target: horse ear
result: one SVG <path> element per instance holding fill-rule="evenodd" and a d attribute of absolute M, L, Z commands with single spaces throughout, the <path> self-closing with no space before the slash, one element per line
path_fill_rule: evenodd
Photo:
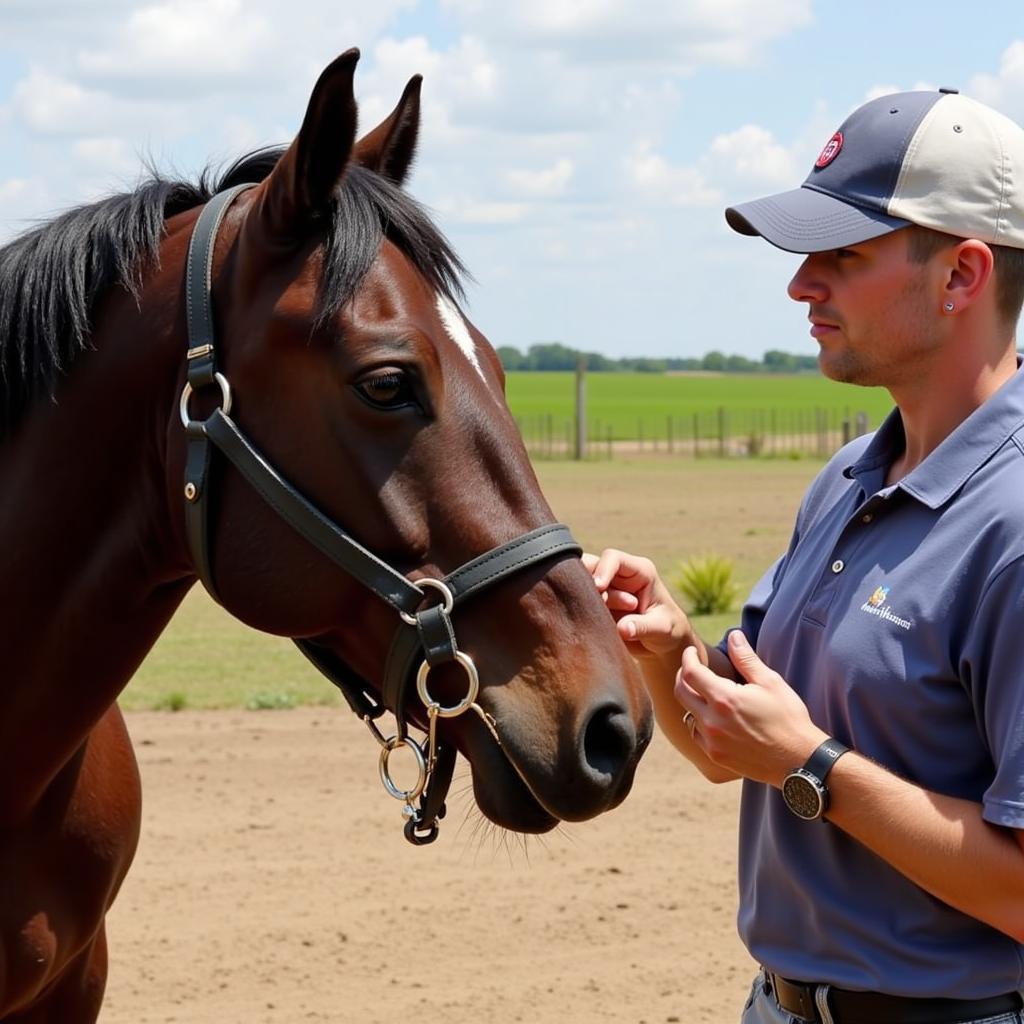
<path fill-rule="evenodd" d="M 361 53 L 354 47 L 336 58 L 322 73 L 314 86 L 300 131 L 265 181 L 260 202 L 260 214 L 276 237 L 303 238 L 309 222 L 328 208 L 332 194 L 352 157 L 357 125 L 357 106 L 354 95 L 353 74 Z"/>
<path fill-rule="evenodd" d="M 354 152 L 354 160 L 362 166 L 378 173 L 400 186 L 406 177 L 413 161 L 417 143 L 420 118 L 420 90 L 423 76 L 415 75 L 408 83 L 395 109 L 382 123 L 357 143 Z"/>

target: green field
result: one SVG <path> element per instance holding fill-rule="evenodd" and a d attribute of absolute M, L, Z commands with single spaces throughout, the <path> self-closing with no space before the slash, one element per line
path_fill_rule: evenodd
<path fill-rule="evenodd" d="M 761 374 L 664 374 L 596 372 L 586 375 L 588 436 L 604 439 L 610 430 L 614 439 L 665 438 L 671 428 L 677 438 L 692 437 L 696 425 L 700 437 L 717 437 L 723 415 L 730 435 L 737 436 L 755 432 L 787 434 L 810 433 L 823 418 L 834 431 L 844 418 L 855 418 L 858 412 L 866 413 L 869 428 L 875 428 L 893 404 L 885 389 L 857 387 L 835 383 L 817 374 L 787 375 Z M 528 440 L 546 428 L 560 435 L 574 419 L 575 381 L 573 373 L 521 372 L 507 374 L 507 400 Z"/>

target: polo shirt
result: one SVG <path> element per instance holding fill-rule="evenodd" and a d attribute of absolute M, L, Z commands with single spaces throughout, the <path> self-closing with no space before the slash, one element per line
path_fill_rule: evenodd
<path fill-rule="evenodd" d="M 764 662 L 781 674 L 805 701 L 814 722 L 850 747 L 924 789 L 975 801 L 991 824 L 1024 829 L 1024 372 L 1019 371 L 902 480 L 887 487 L 886 470 L 904 450 L 904 427 L 896 409 L 875 433 L 846 445 L 821 472 L 802 501 L 789 549 L 758 583 L 743 611 L 741 627 Z M 901 995 L 977 998 L 1024 988 L 1024 946 L 930 895 L 828 821 L 803 822 L 788 811 L 777 788 L 745 780 L 741 806 L 739 932 L 755 960 L 787 978 Z"/>

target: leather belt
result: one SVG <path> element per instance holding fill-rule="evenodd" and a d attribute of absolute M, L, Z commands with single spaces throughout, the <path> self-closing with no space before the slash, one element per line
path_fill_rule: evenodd
<path fill-rule="evenodd" d="M 766 970 L 764 974 L 767 994 L 773 997 L 782 1010 L 799 1018 L 819 1024 L 958 1024 L 1018 1011 L 1024 1008 L 1024 998 L 1017 992 L 972 1000 L 925 997 L 904 997 L 872 992 L 851 991 L 830 986 L 809 984 L 791 981 Z"/>

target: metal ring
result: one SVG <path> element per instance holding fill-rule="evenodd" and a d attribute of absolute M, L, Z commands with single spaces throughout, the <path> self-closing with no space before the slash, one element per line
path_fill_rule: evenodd
<path fill-rule="evenodd" d="M 439 832 L 439 826 L 435 818 L 428 826 L 414 820 L 407 821 L 404 826 L 404 834 L 408 841 L 417 846 L 429 845 L 435 841 Z M 426 831 L 419 831 L 425 827 Z"/>
<path fill-rule="evenodd" d="M 694 735 L 696 724 L 696 719 L 694 713 L 688 709 L 684 714 L 682 720 L 684 725 L 688 730 L 692 738 Z"/>
<path fill-rule="evenodd" d="M 427 763 L 423 752 L 418 743 L 406 737 L 393 736 L 383 743 L 379 760 L 379 772 L 382 783 L 389 794 L 396 799 L 409 803 L 421 794 L 426 784 L 427 776 Z M 417 764 L 418 775 L 417 782 L 414 788 L 410 790 L 401 790 L 391 778 L 388 767 L 388 763 L 391 752 L 403 746 L 408 747 L 414 754 Z"/>
<path fill-rule="evenodd" d="M 220 388 L 222 401 L 221 410 L 224 415 L 228 415 L 231 409 L 232 401 L 230 386 L 225 376 L 219 372 L 214 372 L 214 379 Z M 191 384 L 186 382 L 183 389 L 179 405 L 179 410 L 182 423 L 187 428 L 192 422 L 188 412 L 188 404 L 193 391 Z"/>
<path fill-rule="evenodd" d="M 442 609 L 445 614 L 450 614 L 454 606 L 454 596 L 449 586 L 441 580 L 432 578 L 423 578 L 411 582 L 413 586 L 423 594 L 423 587 L 434 588 L 441 593 L 443 600 Z M 399 610 L 400 616 L 404 622 L 413 626 L 417 625 L 416 616 Z"/>
<path fill-rule="evenodd" d="M 417 692 L 425 707 L 436 710 L 436 714 L 443 718 L 455 717 L 461 714 L 476 702 L 479 690 L 479 677 L 478 672 L 471 658 L 461 651 L 456 650 L 454 654 L 455 660 L 465 671 L 468 681 L 468 691 L 462 700 L 452 706 L 443 706 L 433 700 L 426 687 L 427 679 L 432 666 L 425 660 L 421 663 L 417 676 Z"/>

